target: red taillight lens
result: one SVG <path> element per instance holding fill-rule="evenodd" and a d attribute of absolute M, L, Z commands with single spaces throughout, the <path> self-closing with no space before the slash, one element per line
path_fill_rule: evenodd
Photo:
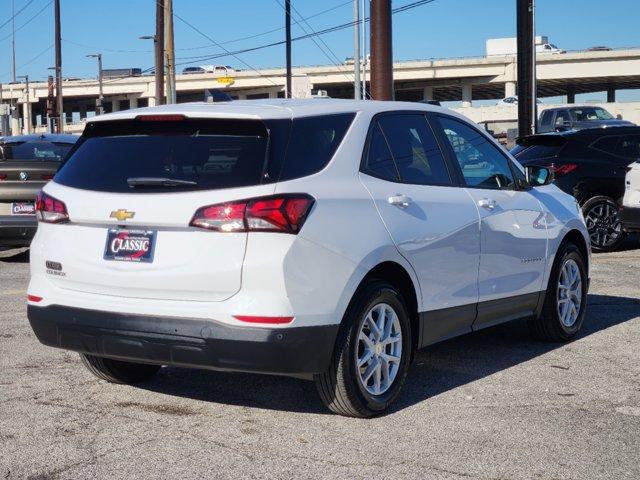
<path fill-rule="evenodd" d="M 197 210 L 190 223 L 191 226 L 223 232 L 265 231 L 291 233 L 295 234 L 299 232 L 314 202 L 314 198 L 306 194 L 284 194 L 273 196 L 206 206 Z"/>
<path fill-rule="evenodd" d="M 560 176 L 565 175 L 575 170 L 578 166 L 577 164 L 566 164 L 562 165 L 552 165 L 550 168 L 554 173 L 556 177 Z"/>
<path fill-rule="evenodd" d="M 55 174 L 50 173 L 48 174 L 43 174 L 41 175 L 41 179 L 45 181 L 49 181 L 53 179 L 54 175 Z"/>
<path fill-rule="evenodd" d="M 28 296 L 27 294 L 27 300 L 30 302 L 35 302 L 35 303 L 39 302 L 43 300 L 43 298 L 39 296 L 29 294 Z"/>
<path fill-rule="evenodd" d="M 0 174 L 0 181 L 6 180 L 9 177 L 5 174 Z"/>
<path fill-rule="evenodd" d="M 38 194 L 36 202 L 36 215 L 39 221 L 46 223 L 61 223 L 69 221 L 66 205 L 61 201 L 54 198 L 41 191 Z"/>
<path fill-rule="evenodd" d="M 287 324 L 293 321 L 294 317 L 277 317 L 255 316 L 249 316 L 237 315 L 233 317 L 243 322 L 247 323 L 270 324 Z"/>

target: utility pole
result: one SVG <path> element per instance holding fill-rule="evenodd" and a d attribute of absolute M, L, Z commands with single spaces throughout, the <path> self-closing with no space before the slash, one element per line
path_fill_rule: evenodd
<path fill-rule="evenodd" d="M 517 4 L 517 82 L 518 106 L 518 127 L 520 136 L 535 134 L 536 130 L 537 110 L 536 87 L 535 35 L 534 13 L 535 5 L 535 0 L 516 0 Z"/>
<path fill-rule="evenodd" d="M 52 124 L 55 108 L 54 103 L 55 99 L 54 92 L 54 80 L 52 75 L 48 75 L 47 82 L 47 99 L 46 103 L 47 125 L 47 133 L 54 133 L 53 125 Z"/>
<path fill-rule="evenodd" d="M 98 78 L 99 94 L 98 98 L 96 102 L 96 115 L 102 115 L 104 112 L 103 81 L 102 54 L 101 53 L 97 54 L 90 54 L 85 57 L 92 58 L 97 58 L 98 66 Z"/>
<path fill-rule="evenodd" d="M 371 0 L 370 9 L 370 26 L 371 36 L 370 40 L 371 50 L 371 95 L 374 100 L 393 100 L 394 96 L 393 83 L 392 44 L 391 0 Z"/>
<path fill-rule="evenodd" d="M 12 80 L 14 84 L 16 81 L 16 64 L 15 41 L 15 0 L 12 0 Z"/>
<path fill-rule="evenodd" d="M 165 46 L 165 51 L 167 71 L 166 89 L 167 103 L 170 104 L 175 104 L 177 100 L 175 70 L 175 59 L 174 36 L 173 8 L 172 6 L 173 0 L 164 0 Z"/>
<path fill-rule="evenodd" d="M 361 16 L 362 18 L 362 57 L 362 99 L 366 100 L 367 96 L 366 83 L 366 72 L 368 60 L 367 56 L 366 27 L 366 0 L 362 0 L 361 8 L 362 12 Z"/>
<path fill-rule="evenodd" d="M 60 0 L 55 0 L 54 7 L 55 24 L 54 28 L 55 42 L 55 63 L 56 85 L 56 101 L 57 105 L 56 109 L 58 118 L 57 125 L 57 133 L 63 133 L 63 120 L 64 114 L 62 88 L 62 68 L 61 45 L 60 5 Z"/>
<path fill-rule="evenodd" d="M 359 100 L 361 97 L 360 72 L 361 65 L 360 58 L 360 23 L 359 0 L 353 0 L 354 28 L 354 99 Z"/>
<path fill-rule="evenodd" d="M 285 0 L 285 25 L 286 47 L 286 98 L 292 98 L 292 76 L 291 53 L 291 9 L 290 0 Z"/>
<path fill-rule="evenodd" d="M 156 6 L 156 31 L 154 39 L 155 55 L 155 87 L 156 105 L 160 105 L 164 104 L 164 43 L 164 0 L 155 0 Z"/>

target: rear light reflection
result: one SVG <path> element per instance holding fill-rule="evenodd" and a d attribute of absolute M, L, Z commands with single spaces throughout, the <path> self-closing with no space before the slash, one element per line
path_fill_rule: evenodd
<path fill-rule="evenodd" d="M 191 226 L 222 232 L 247 232 L 256 231 L 277 232 L 297 234 L 304 223 L 315 200 L 307 194 L 284 194 L 272 196 L 206 206 L 197 210 L 190 223 Z"/>
<path fill-rule="evenodd" d="M 549 170 L 552 170 L 556 177 L 559 176 L 565 175 L 575 170 L 578 166 L 577 164 L 566 164 L 562 165 L 552 165 Z"/>
<path fill-rule="evenodd" d="M 61 201 L 41 191 L 38 194 L 36 201 L 36 215 L 38 220 L 45 223 L 63 223 L 69 221 L 66 205 Z"/>
<path fill-rule="evenodd" d="M 43 298 L 39 296 L 28 294 L 27 297 L 27 301 L 37 303 L 43 300 Z"/>
<path fill-rule="evenodd" d="M 0 174 L 0 181 L 6 180 L 9 177 L 5 174 Z"/>
<path fill-rule="evenodd" d="M 54 175 L 55 174 L 49 173 L 51 174 L 42 174 L 41 177 L 42 180 L 49 181 L 53 179 Z"/>
<path fill-rule="evenodd" d="M 237 315 L 233 317 L 243 322 L 248 323 L 271 324 L 287 324 L 293 321 L 294 317 L 283 316 L 281 317 L 254 316 L 249 316 Z"/>

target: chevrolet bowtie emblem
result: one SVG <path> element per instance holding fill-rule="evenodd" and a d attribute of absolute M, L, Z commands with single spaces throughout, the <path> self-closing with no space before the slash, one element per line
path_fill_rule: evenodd
<path fill-rule="evenodd" d="M 115 211 L 111 211 L 110 218 L 114 218 L 118 220 L 118 221 L 122 221 L 133 218 L 135 216 L 135 212 L 130 212 L 124 209 L 119 209 Z"/>

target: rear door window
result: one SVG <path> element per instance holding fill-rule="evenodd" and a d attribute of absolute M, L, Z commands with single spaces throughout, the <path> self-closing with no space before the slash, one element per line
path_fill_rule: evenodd
<path fill-rule="evenodd" d="M 401 181 L 405 183 L 424 185 L 451 185 L 451 180 L 442 153 L 424 115 L 420 114 L 398 114 L 380 116 L 379 123 L 393 156 Z"/>

